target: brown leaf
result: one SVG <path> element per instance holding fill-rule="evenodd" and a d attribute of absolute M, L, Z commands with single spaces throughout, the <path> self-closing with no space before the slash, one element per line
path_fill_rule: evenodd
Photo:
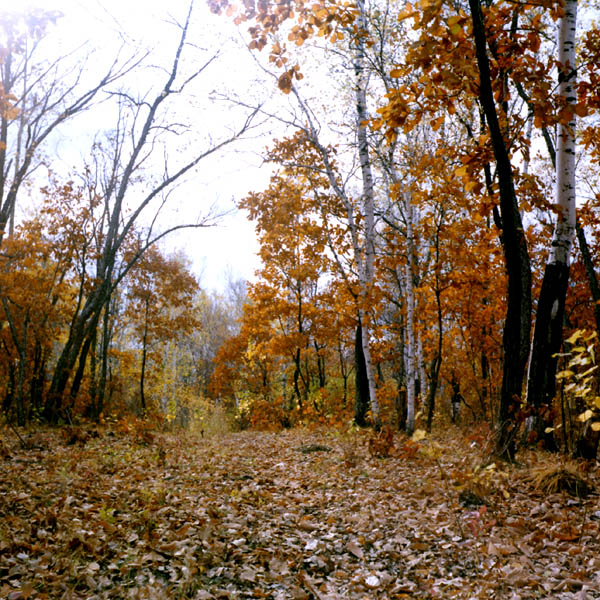
<path fill-rule="evenodd" d="M 359 544 L 355 541 L 351 540 L 353 541 L 348 542 L 347 547 L 346 545 L 347 550 L 351 553 L 357 558 L 362 560 L 364 558 L 364 554 L 363 550 Z"/>

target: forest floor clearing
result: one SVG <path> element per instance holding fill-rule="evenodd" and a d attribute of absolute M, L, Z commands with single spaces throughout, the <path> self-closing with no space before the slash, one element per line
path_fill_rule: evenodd
<path fill-rule="evenodd" d="M 24 449 L 10 430 L 3 430 L 0 446 L 0 599 L 180 598 L 213 599 L 259 598 L 304 600 L 429 598 L 458 599 L 600 598 L 600 478 L 597 465 L 582 467 L 532 450 L 517 456 L 522 465 L 487 464 L 475 441 L 454 430 L 415 442 L 397 435 L 390 457 L 380 458 L 369 452 L 368 433 L 342 435 L 322 430 L 293 430 L 280 433 L 242 432 L 207 438 L 169 434 L 135 436 L 103 430 L 66 436 L 61 430 L 43 430 L 23 437 L 29 447 Z"/>

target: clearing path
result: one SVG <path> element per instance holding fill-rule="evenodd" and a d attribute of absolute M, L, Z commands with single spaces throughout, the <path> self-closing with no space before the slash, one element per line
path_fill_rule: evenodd
<path fill-rule="evenodd" d="M 71 446 L 55 430 L 32 434 L 31 449 L 22 449 L 5 434 L 0 459 L 0 597 L 12 599 L 194 598 L 199 599 L 259 598 L 304 600 L 429 598 L 460 599 L 600 598 L 600 498 L 590 490 L 599 479 L 595 466 L 586 475 L 590 489 L 568 486 L 569 469 L 562 469 L 562 479 L 548 479 L 552 457 L 534 471 L 530 462 L 543 455 L 532 453 L 520 458 L 531 466 L 511 467 L 491 464 L 480 470 L 481 458 L 458 434 L 418 442 L 396 440 L 396 450 L 387 459 L 369 455 L 366 435 L 301 430 L 278 433 L 247 432 L 206 439 L 172 435 L 132 437 L 101 430 L 99 437 L 77 436 Z"/>

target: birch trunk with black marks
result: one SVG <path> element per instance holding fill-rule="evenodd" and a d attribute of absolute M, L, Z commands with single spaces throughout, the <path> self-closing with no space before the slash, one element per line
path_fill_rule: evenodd
<path fill-rule="evenodd" d="M 552 405 L 556 390 L 557 354 L 561 348 L 565 305 L 569 276 L 569 264 L 572 245 L 576 227 L 576 183 L 575 178 L 576 162 L 576 118 L 575 114 L 576 96 L 576 63 L 575 40 L 577 16 L 577 0 L 566 0 L 564 16 L 560 19 L 558 36 L 559 94 L 570 117 L 568 121 L 559 123 L 557 140 L 555 168 L 556 172 L 555 193 L 555 203 L 557 215 L 553 237 L 539 297 L 527 381 L 527 401 L 534 413 L 530 427 L 536 434 L 536 439 L 543 439 L 546 449 L 556 450 L 552 427 L 554 417 Z"/>

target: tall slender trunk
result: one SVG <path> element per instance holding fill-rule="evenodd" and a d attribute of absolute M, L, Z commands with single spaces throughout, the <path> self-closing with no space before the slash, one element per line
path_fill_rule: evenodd
<path fill-rule="evenodd" d="M 507 308 L 503 334 L 504 363 L 498 422 L 498 434 L 496 442 L 497 455 L 513 461 L 515 452 L 516 412 L 521 394 L 526 363 L 528 355 L 531 324 L 531 273 L 529 256 L 514 185 L 512 166 L 504 137 L 500 125 L 492 85 L 490 67 L 487 52 L 486 32 L 479 0 L 469 0 L 480 82 L 479 89 L 481 105 L 487 122 L 495 158 L 500 201 L 501 227 L 501 236 L 508 279 Z"/>
<path fill-rule="evenodd" d="M 416 395 L 417 347 L 415 337 L 415 306 L 414 283 L 414 251 L 413 210 L 410 194 L 406 193 L 404 197 L 405 206 L 407 257 L 405 272 L 406 310 L 406 345 L 407 353 L 406 368 L 407 390 L 407 408 L 406 431 L 409 436 L 413 434 L 415 427 Z"/>
<path fill-rule="evenodd" d="M 110 298 L 105 304 L 103 316 L 103 321 L 101 342 L 100 351 L 101 362 L 100 375 L 98 383 L 95 418 L 99 418 L 103 411 L 105 402 L 107 382 L 109 379 L 109 359 L 108 355 L 112 337 L 111 321 Z"/>
<path fill-rule="evenodd" d="M 587 241 L 583 228 L 577 222 L 576 227 L 576 232 L 580 250 L 585 268 L 591 295 L 594 305 L 594 313 L 597 333 L 600 337 L 600 287 Z"/>
<path fill-rule="evenodd" d="M 365 38 L 368 30 L 364 0 L 357 0 L 357 31 L 355 43 L 354 69 L 356 80 L 355 94 L 356 108 L 358 152 L 363 188 L 362 192 L 364 227 L 364 259 L 360 271 L 361 305 L 359 309 L 362 328 L 362 342 L 369 389 L 369 397 L 374 425 L 377 430 L 381 426 L 380 410 L 377 395 L 374 371 L 370 348 L 369 322 L 366 311 L 370 289 L 373 283 L 374 269 L 375 247 L 374 187 L 366 124 L 368 120 L 367 99 L 366 95 L 368 75 L 366 71 L 366 59 Z"/>
<path fill-rule="evenodd" d="M 46 372 L 46 354 L 39 339 L 36 339 L 34 351 L 33 366 L 33 372 L 30 389 L 30 414 L 37 414 L 41 407 L 44 389 L 44 385 Z"/>
<path fill-rule="evenodd" d="M 438 269 L 436 267 L 436 285 L 435 292 L 437 312 L 437 347 L 429 369 L 429 387 L 426 405 L 427 409 L 427 420 L 426 425 L 428 431 L 431 431 L 435 407 L 435 398 L 439 381 L 439 377 L 442 361 L 443 335 L 443 318 L 441 302 L 441 290 L 440 290 Z M 439 253 L 439 244 L 436 244 L 436 254 Z"/>
<path fill-rule="evenodd" d="M 148 295 L 145 300 L 144 329 L 142 339 L 142 356 L 140 380 L 140 402 L 142 414 L 145 414 L 147 408 L 145 394 L 145 377 L 147 358 L 148 332 L 149 299 Z"/>
<path fill-rule="evenodd" d="M 559 122 L 556 153 L 556 170 L 555 201 L 558 211 L 553 237 L 539 297 L 529 366 L 527 386 L 527 402 L 535 410 L 533 423 L 538 439 L 543 439 L 547 449 L 555 450 L 557 446 L 550 428 L 554 420 L 552 405 L 556 390 L 557 355 L 562 344 L 562 333 L 569 274 L 569 265 L 572 243 L 576 227 L 576 184 L 575 180 L 576 126 L 575 108 L 576 100 L 576 68 L 575 39 L 577 15 L 577 0 L 566 0 L 564 16 L 560 20 L 558 42 L 558 60 L 561 67 L 559 73 L 559 94 L 566 106 L 571 109 L 571 117 L 568 122 Z"/>
<path fill-rule="evenodd" d="M 370 402 L 369 392 L 369 387 L 364 352 L 362 328 L 360 319 L 356 328 L 355 347 L 355 391 L 354 414 L 354 422 L 360 427 L 366 426 L 366 418 Z"/>
<path fill-rule="evenodd" d="M 406 388 L 406 400 L 407 404 L 406 425 L 406 433 L 411 436 L 415 428 L 415 408 L 416 386 L 415 357 L 414 320 L 414 295 L 412 283 L 407 282 L 411 279 L 411 270 L 407 264 L 406 271 L 406 277 L 407 281 L 406 290 L 407 294 L 406 303 L 407 307 L 406 326 Z"/>

